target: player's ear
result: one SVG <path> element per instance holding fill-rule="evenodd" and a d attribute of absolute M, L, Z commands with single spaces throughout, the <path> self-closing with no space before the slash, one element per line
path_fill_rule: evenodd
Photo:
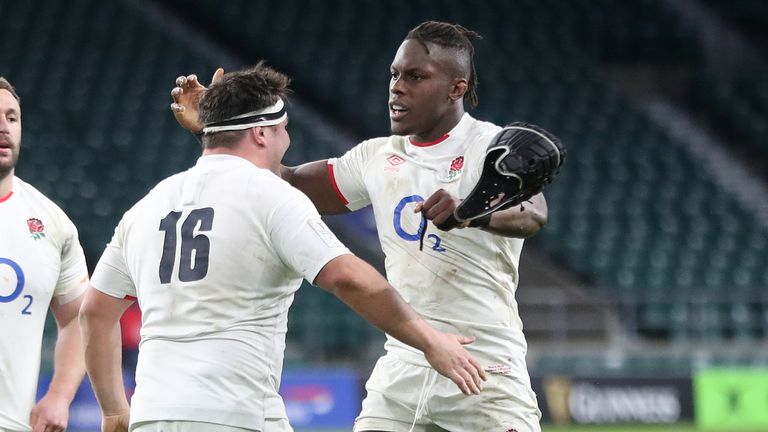
<path fill-rule="evenodd" d="M 468 83 L 467 79 L 463 78 L 455 78 L 451 84 L 451 89 L 449 94 L 449 98 L 453 101 L 463 100 L 464 95 L 468 89 Z"/>
<path fill-rule="evenodd" d="M 267 139 L 265 135 L 265 131 L 263 127 L 258 126 L 252 128 L 248 130 L 248 133 L 251 134 L 251 138 L 260 146 L 266 145 Z"/>

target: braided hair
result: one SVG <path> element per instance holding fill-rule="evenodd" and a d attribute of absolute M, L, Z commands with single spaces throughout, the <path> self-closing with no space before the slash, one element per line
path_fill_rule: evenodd
<path fill-rule="evenodd" d="M 432 21 L 426 21 L 413 28 L 406 36 L 405 40 L 411 39 L 420 42 L 429 53 L 426 43 L 432 43 L 442 47 L 453 49 L 459 54 L 464 56 L 462 60 L 468 61 L 469 68 L 468 89 L 464 97 L 470 104 L 472 108 L 476 108 L 479 102 L 477 92 L 478 81 L 474 61 L 474 47 L 471 41 L 483 38 L 478 33 L 468 29 L 458 24 L 452 24 L 444 22 Z M 463 71 L 455 71 L 458 72 L 463 75 Z"/>

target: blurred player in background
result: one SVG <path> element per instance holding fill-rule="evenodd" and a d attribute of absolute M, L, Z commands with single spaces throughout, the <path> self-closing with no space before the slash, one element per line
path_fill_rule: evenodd
<path fill-rule="evenodd" d="M 485 150 L 501 127 L 475 119 L 465 112 L 464 101 L 477 106 L 477 82 L 472 41 L 479 35 L 458 25 L 440 22 L 424 22 L 410 31 L 400 46 L 391 65 L 389 89 L 390 124 L 393 136 L 366 140 L 341 157 L 308 163 L 297 167 L 282 167 L 281 176 L 310 197 L 321 214 L 338 214 L 372 205 L 389 279 L 409 304 L 439 330 L 477 336 L 477 341 L 468 347 L 490 374 L 482 395 L 466 397 L 429 367 L 422 354 L 391 337 L 386 344 L 387 354 L 378 361 L 366 385 L 367 395 L 354 431 L 429 431 L 445 429 L 453 432 L 500 431 L 539 432 L 540 413 L 525 362 L 527 347 L 515 298 L 518 279 L 518 265 L 524 239 L 537 233 L 547 221 L 547 205 L 542 193 L 533 197 L 531 202 L 502 211 L 447 233 L 436 228 L 451 215 L 463 196 L 469 193 L 480 175 Z M 203 126 L 198 122 L 196 100 L 204 89 L 195 76 L 178 78 L 171 107 L 180 125 L 198 134 Z"/>
<path fill-rule="evenodd" d="M 79 323 L 76 316 L 89 280 L 84 255 L 75 226 L 59 207 L 30 185 L 13 175 L 19 155 L 22 130 L 20 100 L 12 85 L 0 76 L 0 328 L 2 332 L 0 339 L 0 431 L 60 432 L 67 428 L 70 405 L 85 373 Z M 50 308 L 59 329 L 55 347 L 54 374 L 48 390 L 39 402 L 35 404 L 40 367 L 42 339 L 47 313 Z"/>
<path fill-rule="evenodd" d="M 279 393 L 288 311 L 302 278 L 328 290 L 377 327 L 423 352 L 430 364 L 467 394 L 478 394 L 485 373 L 462 346 L 473 339 L 438 332 L 414 312 L 378 272 L 353 255 L 332 234 L 306 196 L 279 178 L 280 162 L 289 145 L 288 118 L 284 104 L 289 79 L 261 63 L 249 70 L 227 74 L 206 92 L 200 102 L 200 118 L 204 124 L 203 155 L 193 168 L 164 180 L 124 215 L 98 264 L 81 311 L 85 339 L 87 368 L 104 415 L 104 431 L 125 430 L 129 422 L 132 431 L 292 431 Z M 130 412 L 121 381 L 118 319 L 133 300 L 137 296 L 143 315 L 135 391 Z"/>

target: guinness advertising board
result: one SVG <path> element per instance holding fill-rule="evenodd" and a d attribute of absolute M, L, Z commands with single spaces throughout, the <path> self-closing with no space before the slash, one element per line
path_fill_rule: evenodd
<path fill-rule="evenodd" d="M 539 379 L 535 379 L 533 383 L 543 415 L 543 420 L 557 424 L 610 424 L 625 423 L 670 424 L 693 421 L 692 379 L 682 378 L 663 379 L 659 378 L 601 378 L 549 376 Z"/>

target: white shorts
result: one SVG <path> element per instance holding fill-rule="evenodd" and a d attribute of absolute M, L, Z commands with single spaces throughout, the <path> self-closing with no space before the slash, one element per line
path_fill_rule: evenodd
<path fill-rule="evenodd" d="M 450 379 L 440 375 L 432 369 L 403 362 L 391 353 L 379 359 L 366 385 L 367 395 L 363 402 L 361 413 L 355 422 L 354 431 L 419 432 L 445 431 L 458 432 L 541 432 L 540 423 L 541 414 L 527 374 L 524 378 L 508 375 L 488 373 L 488 381 L 483 382 L 483 389 L 480 395 L 465 396 Z"/>
<path fill-rule="evenodd" d="M 130 431 L 133 432 L 255 432 L 252 430 L 227 425 L 212 423 L 189 421 L 149 421 L 145 422 L 141 422 L 131 426 Z M 265 419 L 263 432 L 294 432 L 287 419 Z"/>

